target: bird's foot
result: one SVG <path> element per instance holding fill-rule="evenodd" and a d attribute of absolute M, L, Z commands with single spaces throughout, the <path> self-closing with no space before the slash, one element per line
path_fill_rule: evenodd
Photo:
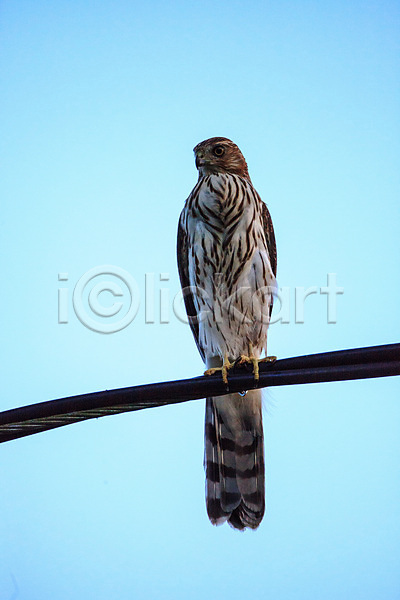
<path fill-rule="evenodd" d="M 228 384 L 228 371 L 235 366 L 235 362 L 232 363 L 230 362 L 227 354 L 225 354 L 223 364 L 221 367 L 215 367 L 207 369 L 204 373 L 205 377 L 206 376 L 212 375 L 218 372 L 221 372 L 223 381 L 227 386 Z"/>
<path fill-rule="evenodd" d="M 253 367 L 253 372 L 255 381 L 258 382 L 259 380 L 259 363 L 268 362 L 272 363 L 277 360 L 277 356 L 268 356 L 264 358 L 260 359 L 254 356 L 241 355 L 235 362 L 235 366 L 241 366 L 247 364 L 251 364 Z"/>

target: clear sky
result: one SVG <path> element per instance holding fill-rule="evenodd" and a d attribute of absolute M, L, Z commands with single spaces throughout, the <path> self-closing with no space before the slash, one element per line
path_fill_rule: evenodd
<path fill-rule="evenodd" d="M 128 0 L 31 2 L 3 0 L 0 13 L 1 112 L 1 168 L 2 377 L 1 410 L 70 395 L 198 375 L 204 369 L 188 327 L 177 318 L 172 305 L 179 288 L 175 252 L 177 221 L 184 202 L 197 179 L 192 150 L 196 143 L 213 136 L 228 136 L 243 150 L 254 185 L 269 207 L 275 226 L 278 250 L 278 282 L 286 295 L 284 317 L 270 328 L 269 353 L 282 357 L 399 341 L 399 159 L 400 155 L 399 4 L 393 1 L 249 1 L 137 2 Z M 242 533 L 209 524 L 204 507 L 203 439 L 204 401 L 98 419 L 0 445 L 0 597 L 7 600 L 138 599 L 268 598 L 272 600 L 392 600 L 400 596 L 400 386 L 397 378 L 276 388 L 266 392 L 265 424 L 268 510 L 259 531 Z M 320 290 L 332 272 L 345 293 L 337 296 L 336 323 L 327 323 L 327 300 Z M 295 290 L 316 289 L 305 301 L 303 322 L 295 322 Z M 130 324 L 119 330 L 131 296 L 139 309 Z M 113 291 L 100 291 L 105 281 L 113 281 Z M 111 264 L 112 275 L 100 275 Z"/>

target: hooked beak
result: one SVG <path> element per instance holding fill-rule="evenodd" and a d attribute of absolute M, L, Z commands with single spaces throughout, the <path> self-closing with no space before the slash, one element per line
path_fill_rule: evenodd
<path fill-rule="evenodd" d="M 196 156 L 195 162 L 197 170 L 198 169 L 206 164 L 205 163 L 204 159 L 203 159 L 198 156 Z"/>

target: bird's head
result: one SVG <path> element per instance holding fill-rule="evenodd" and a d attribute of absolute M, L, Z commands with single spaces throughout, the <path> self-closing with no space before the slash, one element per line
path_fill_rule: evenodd
<path fill-rule="evenodd" d="M 202 142 L 195 146 L 194 150 L 196 163 L 196 166 L 199 172 L 199 178 L 207 175 L 223 173 L 235 174 L 250 180 L 248 172 L 247 164 L 239 148 L 231 140 L 221 137 L 213 137 Z"/>

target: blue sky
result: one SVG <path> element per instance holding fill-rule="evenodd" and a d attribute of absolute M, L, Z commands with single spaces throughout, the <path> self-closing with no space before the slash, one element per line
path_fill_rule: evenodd
<path fill-rule="evenodd" d="M 175 253 L 177 221 L 184 202 L 197 178 L 191 149 L 201 140 L 220 135 L 233 139 L 245 153 L 253 183 L 272 212 L 278 247 L 278 281 L 289 297 L 289 323 L 276 322 L 270 329 L 269 352 L 281 357 L 399 341 L 399 157 L 400 153 L 399 6 L 394 2 L 225 2 L 38 2 L 1 3 L 1 151 L 2 387 L 1 410 L 69 395 L 198 375 L 204 369 L 188 327 L 177 318 L 171 305 L 179 289 Z M 0 589 L 2 598 L 185 599 L 263 597 L 280 600 L 393 599 L 400 595 L 400 437 L 399 381 L 392 379 L 286 387 L 265 392 L 265 422 L 268 510 L 259 531 L 240 534 L 225 526 L 213 529 L 204 512 L 203 401 L 94 420 L 4 444 L 0 448 Z M 130 325 L 114 333 L 100 333 L 82 325 L 91 309 L 87 289 L 80 321 L 73 305 L 73 288 L 90 270 L 104 265 L 124 270 L 133 281 L 138 310 Z M 123 308 L 114 317 L 91 314 L 103 328 L 127 311 L 130 291 L 118 274 L 110 279 L 122 289 L 118 298 L 106 291 L 95 298 L 104 312 L 112 311 L 116 298 Z M 345 293 L 337 297 L 337 323 L 327 323 L 326 297 L 319 292 L 332 272 Z M 317 289 L 304 303 L 304 324 L 295 321 L 295 290 Z M 65 302 L 67 323 L 58 323 L 58 289 Z M 111 278 L 90 279 L 89 286 Z"/>

